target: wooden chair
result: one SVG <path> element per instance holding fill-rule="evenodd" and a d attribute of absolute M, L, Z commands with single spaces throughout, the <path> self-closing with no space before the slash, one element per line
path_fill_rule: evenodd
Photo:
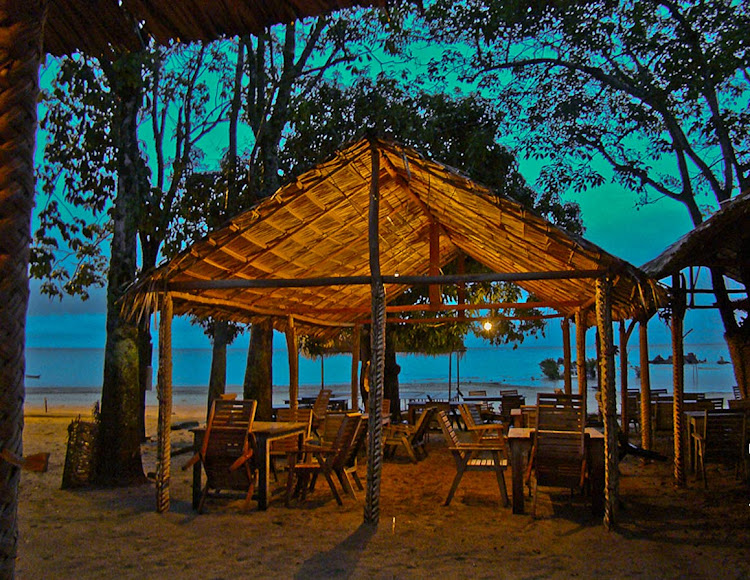
<path fill-rule="evenodd" d="M 745 413 L 729 410 L 706 410 L 703 425 L 703 432 L 694 434 L 697 445 L 697 458 L 699 471 L 705 486 L 707 488 L 706 463 L 712 463 L 735 467 L 735 476 L 742 470 L 744 476 L 747 476 L 746 454 L 746 417 Z"/>
<path fill-rule="evenodd" d="M 214 497 L 221 497 L 221 490 L 245 491 L 245 502 L 243 508 L 248 509 L 255 485 L 255 468 L 251 460 L 254 454 L 254 442 L 252 436 L 252 430 L 257 404 L 256 400 L 224 400 L 218 399 L 213 402 L 200 451 L 183 466 L 183 470 L 201 462 L 206 475 L 206 483 L 196 511 L 201 514 L 206 499 L 212 492 Z"/>
<path fill-rule="evenodd" d="M 333 390 L 321 388 L 312 407 L 313 416 L 312 423 L 312 430 L 317 434 L 319 429 L 323 424 L 328 410 L 328 406 Z"/>
<path fill-rule="evenodd" d="M 362 418 L 358 431 L 357 431 L 347 452 L 340 462 L 334 463 L 333 468 L 344 490 L 358 500 L 354 487 L 353 482 L 355 483 L 358 490 L 363 492 L 364 488 L 357 472 L 358 465 L 357 460 L 359 454 L 366 442 L 368 433 L 368 425 L 366 420 Z"/>
<path fill-rule="evenodd" d="M 285 504 L 288 506 L 292 497 L 301 495 L 301 500 L 305 501 L 307 492 L 313 490 L 319 473 L 323 474 L 338 504 L 343 506 L 343 502 L 333 480 L 333 475 L 342 472 L 351 455 L 351 448 L 357 437 L 358 430 L 362 428 L 362 416 L 358 413 L 349 413 L 343 417 L 336 436 L 331 445 L 321 445 L 305 444 L 299 453 L 290 454 L 289 459 L 290 470 L 288 475 Z"/>
<path fill-rule="evenodd" d="M 530 464 L 534 472 L 534 498 L 532 514 L 536 516 L 536 507 L 539 486 L 569 488 L 571 491 L 584 488 L 586 469 L 585 440 L 585 402 L 581 395 L 537 394 L 537 427 L 535 433 Z"/>
<path fill-rule="evenodd" d="M 299 442 L 297 437 L 288 437 L 271 442 L 270 453 L 270 466 L 275 479 L 277 480 L 276 461 L 279 457 L 287 458 L 288 454 L 298 451 L 298 446 Z M 308 441 L 311 435 L 311 430 L 313 410 L 300 408 L 294 409 L 287 408 L 277 408 L 276 420 L 282 422 L 300 422 L 308 424 L 303 440 Z"/>
<path fill-rule="evenodd" d="M 415 425 L 403 424 L 393 424 L 386 427 L 383 432 L 384 457 L 392 457 L 395 453 L 399 446 L 403 447 L 413 463 L 417 463 L 419 459 L 428 456 L 425 447 L 427 431 L 430 423 L 436 411 L 436 407 L 426 407 L 419 417 Z"/>
<path fill-rule="evenodd" d="M 740 389 L 738 385 L 735 385 L 732 387 L 733 391 L 733 396 L 735 400 L 741 400 L 742 398 L 741 392 Z"/>
<path fill-rule="evenodd" d="M 476 442 L 481 442 L 486 438 L 498 441 L 504 441 L 504 425 L 501 423 L 483 423 L 481 417 L 480 410 L 478 405 L 468 404 L 465 403 L 458 406 L 460 413 L 467 431 L 472 434 Z"/>
<path fill-rule="evenodd" d="M 506 424 L 511 424 L 512 420 L 512 410 L 521 408 L 525 403 L 525 399 L 524 395 L 512 394 L 503 395 L 502 398 L 499 417 L 502 422 Z"/>
<path fill-rule="evenodd" d="M 504 441 L 476 443 L 464 443 L 460 442 L 447 415 L 444 411 L 439 411 L 438 416 L 438 421 L 449 449 L 453 456 L 456 466 L 456 473 L 444 505 L 449 505 L 465 472 L 470 471 L 491 471 L 495 472 L 504 507 L 508 506 L 509 502 L 504 477 L 504 472 L 508 465 L 507 457 L 503 457 L 507 451 Z"/>

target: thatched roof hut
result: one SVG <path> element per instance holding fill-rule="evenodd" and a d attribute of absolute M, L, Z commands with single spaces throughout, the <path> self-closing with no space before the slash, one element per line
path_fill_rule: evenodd
<path fill-rule="evenodd" d="M 142 316 L 161 308 L 160 367 L 171 368 L 168 347 L 171 312 L 207 315 L 248 322 L 270 319 L 277 329 L 285 331 L 290 349 L 290 377 L 295 375 L 297 330 L 322 337 L 341 327 L 369 323 L 372 358 L 370 367 L 368 485 L 365 521 L 377 522 L 382 453 L 380 416 L 383 392 L 384 335 L 388 303 L 409 285 L 459 284 L 483 280 L 516 282 L 566 317 L 575 317 L 578 330 L 595 324 L 599 328 L 608 473 L 604 523 L 613 524 L 617 485 L 612 319 L 647 319 L 667 301 L 664 289 L 633 266 L 585 240 L 556 227 L 510 198 L 499 196 L 451 168 L 425 158 L 413 150 L 391 142 L 371 139 L 355 143 L 285 186 L 252 209 L 242 213 L 136 283 L 126 297 L 124 308 L 131 316 Z M 491 274 L 440 275 L 440 269 L 463 253 L 490 268 Z M 458 309 L 458 305 L 440 305 L 438 292 L 433 292 L 430 308 Z M 290 378 L 290 401 L 296 401 L 295 378 Z M 579 361 L 586 359 L 582 341 L 578 341 Z"/>
<path fill-rule="evenodd" d="M 0 448 L 20 456 L 23 424 L 25 321 L 29 295 L 28 267 L 31 214 L 34 196 L 34 154 L 39 88 L 38 70 L 45 51 L 59 56 L 81 50 L 96 56 L 108 56 L 117 51 L 140 48 L 151 39 L 163 43 L 182 40 L 212 40 L 223 34 L 253 33 L 265 26 L 349 6 L 384 6 L 387 0 L 236 0 L 220 2 L 205 0 L 0 0 L 0 114 L 0 216 L 0 382 L 0 426 Z M 16 557 L 18 468 L 5 461 L 0 462 L 0 576 L 12 577 Z"/>
<path fill-rule="evenodd" d="M 160 292 L 170 292 L 176 314 L 209 315 L 246 323 L 270 317 L 278 330 L 284 331 L 290 315 L 307 334 L 325 336 L 329 329 L 369 322 L 371 298 L 367 211 L 372 177 L 369 141 L 360 140 L 278 190 L 273 196 L 234 218 L 144 278 L 130 291 L 132 309 L 148 312 L 155 310 Z M 614 320 L 631 319 L 655 311 L 664 298 L 663 290 L 640 270 L 582 238 L 562 230 L 510 198 L 499 196 L 453 169 L 391 142 L 375 141 L 380 157 L 380 201 L 379 220 L 380 264 L 389 303 L 409 285 L 424 283 L 463 253 L 496 272 L 483 278 L 515 281 L 549 307 L 569 318 L 583 308 L 588 326 L 596 324 L 592 308 L 596 292 L 592 280 L 607 273 L 613 276 L 612 312 Z M 435 277 L 434 283 L 455 283 L 462 279 L 455 277 Z"/>

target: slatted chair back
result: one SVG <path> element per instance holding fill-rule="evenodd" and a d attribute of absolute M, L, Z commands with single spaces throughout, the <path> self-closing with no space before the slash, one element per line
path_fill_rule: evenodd
<path fill-rule="evenodd" d="M 537 407 L 534 405 L 521 405 L 521 412 L 522 420 L 521 418 L 522 427 L 527 428 L 531 428 L 535 429 L 537 426 Z"/>
<path fill-rule="evenodd" d="M 534 466 L 537 484 L 543 486 L 562 487 L 572 489 L 583 486 L 585 450 L 584 445 L 584 434 L 573 431 L 544 431 L 536 430 Z"/>
<path fill-rule="evenodd" d="M 731 388 L 733 388 L 733 395 L 735 400 L 741 400 L 742 396 L 741 391 L 738 385 L 735 385 Z"/>
<path fill-rule="evenodd" d="M 362 416 L 358 413 L 346 413 L 343 418 L 336 435 L 332 441 L 330 447 L 335 453 L 326 456 L 326 462 L 330 468 L 338 467 L 344 465 L 349 453 L 355 437 L 362 423 Z"/>
<path fill-rule="evenodd" d="M 445 440 L 448 447 L 458 447 L 460 443 L 459 439 L 447 414 L 443 411 L 440 411 L 437 416 L 439 425 L 443 434 Z"/>
<path fill-rule="evenodd" d="M 413 444 L 421 444 L 424 440 L 434 415 L 437 411 L 437 407 L 430 406 L 426 408 L 419 417 L 416 422 L 413 434 L 410 438 Z"/>
<path fill-rule="evenodd" d="M 252 427 L 258 402 L 254 400 L 219 400 L 213 402 L 200 454 L 200 458 L 206 474 L 206 483 L 197 511 L 201 512 L 206 498 L 211 490 L 241 490 L 246 492 L 245 505 L 249 503 L 255 483 L 255 468 L 251 460 L 253 454 Z"/>
<path fill-rule="evenodd" d="M 508 425 L 512 420 L 512 410 L 521 408 L 521 406 L 525 404 L 525 397 L 522 395 L 514 394 L 502 395 L 500 411 L 501 420 Z"/>
<path fill-rule="evenodd" d="M 312 409 L 306 409 L 302 408 L 292 409 L 287 407 L 278 409 L 276 419 L 279 422 L 298 422 L 305 423 L 307 426 L 304 436 L 305 441 L 310 438 L 313 412 Z M 271 453 L 277 455 L 281 455 L 298 450 L 298 437 L 288 437 L 271 442 Z"/>
<path fill-rule="evenodd" d="M 487 396 L 487 394 L 486 390 L 469 390 L 468 392 L 468 396 L 472 397 L 476 397 Z"/>
<path fill-rule="evenodd" d="M 504 389 L 499 391 L 499 395 L 502 397 L 509 396 L 519 396 L 518 390 L 516 389 Z"/>
<path fill-rule="evenodd" d="M 314 418 L 321 421 L 326 415 L 330 399 L 332 395 L 332 389 L 322 389 L 319 392 L 312 407 Z"/>
<path fill-rule="evenodd" d="M 585 426 L 585 399 L 580 395 L 552 394 L 545 394 L 539 393 L 537 397 L 537 430 L 572 431 L 583 433 Z"/>
<path fill-rule="evenodd" d="M 744 413 L 728 410 L 714 410 L 705 412 L 703 437 L 705 442 L 704 461 L 710 463 L 721 463 L 729 465 L 735 465 L 743 459 L 745 448 L 745 426 L 746 418 Z"/>
<path fill-rule="evenodd" d="M 329 444 L 333 442 L 337 435 L 342 422 L 347 413 L 345 412 L 327 412 L 321 431 L 320 429 L 320 439 L 321 443 Z"/>
<path fill-rule="evenodd" d="M 365 421 L 361 414 L 349 413 L 348 417 L 357 416 L 358 420 L 355 425 L 353 433 L 347 442 L 342 441 L 341 444 L 347 443 L 344 450 L 336 459 L 332 465 L 333 469 L 337 471 L 342 470 L 355 464 L 357 455 L 361 449 L 366 439 L 367 433 L 367 421 Z"/>
<path fill-rule="evenodd" d="M 468 430 L 475 428 L 479 425 L 483 424 L 483 422 L 479 405 L 463 403 L 464 404 L 459 405 L 459 411 Z"/>

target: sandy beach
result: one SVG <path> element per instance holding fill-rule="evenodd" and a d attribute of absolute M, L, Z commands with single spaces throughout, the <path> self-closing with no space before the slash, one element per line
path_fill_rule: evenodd
<path fill-rule="evenodd" d="M 685 490 L 672 487 L 672 463 L 644 463 L 629 455 L 621 463 L 619 524 L 608 532 L 581 497 L 570 500 L 565 492 L 539 495 L 536 520 L 529 515 L 514 515 L 503 505 L 492 473 L 466 473 L 451 506 L 442 506 L 456 469 L 440 434 L 431 433 L 427 458 L 414 466 L 401 455 L 384 464 L 379 527 L 363 526 L 363 502 L 345 498 L 343 507 L 338 507 L 323 480 L 305 504 L 285 508 L 282 495 L 275 495 L 267 512 L 241 512 L 239 501 L 209 502 L 202 516 L 191 509 L 191 472 L 179 469 L 190 455 L 174 457 L 171 484 L 171 510 L 165 514 L 154 513 L 154 485 L 122 489 L 60 490 L 69 423 L 76 415 L 90 416 L 90 408 L 56 406 L 46 414 L 40 406 L 27 406 L 24 436 L 24 453 L 51 452 L 47 473 L 23 472 L 20 490 L 17 578 L 313 578 L 596 578 L 750 578 L 750 487 L 734 479 L 735 474 L 710 466 L 708 491 L 690 474 Z M 204 408 L 175 406 L 174 423 L 205 419 Z M 155 442 L 143 444 L 144 471 L 155 470 Z M 187 430 L 172 431 L 173 445 L 188 445 L 193 438 Z M 146 432 L 156 439 L 156 409 L 149 406 Z M 658 440 L 658 450 L 669 454 L 671 440 Z M 510 490 L 510 472 L 505 475 Z"/>

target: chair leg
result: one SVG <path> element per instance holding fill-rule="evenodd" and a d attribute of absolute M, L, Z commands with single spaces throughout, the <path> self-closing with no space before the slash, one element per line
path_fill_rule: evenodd
<path fill-rule="evenodd" d="M 327 481 L 335 498 L 338 505 L 342 506 L 343 502 L 336 488 L 333 480 L 331 477 L 330 472 L 324 469 L 323 474 Z"/>
<path fill-rule="evenodd" d="M 446 507 L 450 504 L 455 493 L 461 480 L 467 464 L 468 464 L 468 458 L 457 464 L 457 471 L 447 498 L 444 504 Z M 466 457 L 469 457 L 468 453 Z"/>
<path fill-rule="evenodd" d="M 197 507 L 197 512 L 198 514 L 202 514 L 205 501 L 207 497 L 208 493 L 208 485 L 207 483 L 202 492 L 202 494 Z"/>
<path fill-rule="evenodd" d="M 535 478 L 534 483 L 533 499 L 532 512 L 532 517 L 536 519 L 536 509 L 538 494 L 538 482 Z"/>
<path fill-rule="evenodd" d="M 415 453 L 414 449 L 408 440 L 406 438 L 402 439 L 403 445 L 407 452 L 410 458 L 413 463 L 418 463 L 418 459 Z"/>

